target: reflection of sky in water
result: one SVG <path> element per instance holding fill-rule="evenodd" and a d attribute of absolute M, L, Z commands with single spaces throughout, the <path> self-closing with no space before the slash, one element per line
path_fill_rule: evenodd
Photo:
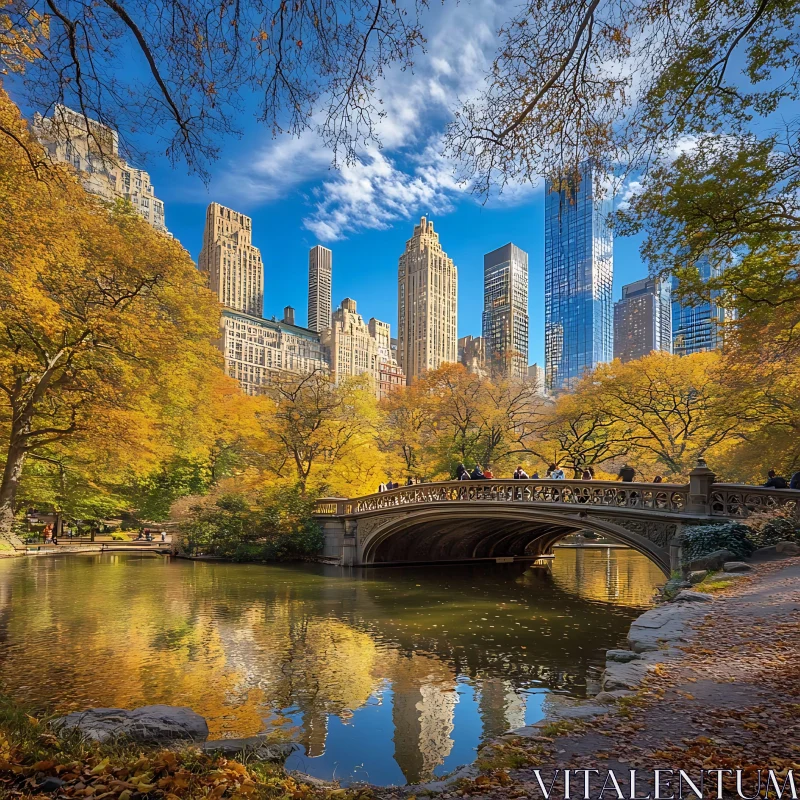
<path fill-rule="evenodd" d="M 386 784 L 423 780 L 471 762 L 480 740 L 540 719 L 542 702 L 550 691 L 579 697 L 599 674 L 606 650 L 623 639 L 637 608 L 646 605 L 661 574 L 641 556 L 628 550 L 560 550 L 551 569 L 527 569 L 520 565 L 376 570 L 348 573 L 312 565 L 275 567 L 180 562 L 116 555 L 0 561 L 0 682 L 13 696 L 37 708 L 80 709 L 96 706 L 134 707 L 154 703 L 189 706 L 208 719 L 213 737 L 252 735 L 265 730 L 299 742 L 304 750 L 289 765 L 323 778 L 357 779 Z"/>

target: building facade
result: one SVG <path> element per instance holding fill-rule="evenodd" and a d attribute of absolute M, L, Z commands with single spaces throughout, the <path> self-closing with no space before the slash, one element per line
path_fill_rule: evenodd
<path fill-rule="evenodd" d="M 316 370 L 328 371 L 329 365 L 324 348 L 317 333 L 290 323 L 286 320 L 294 317 L 287 313 L 284 320 L 269 320 L 224 308 L 221 315 L 221 326 L 219 345 L 223 355 L 226 374 L 238 380 L 243 391 L 248 394 L 258 394 L 269 382 L 271 376 L 278 372 L 310 373 Z"/>
<path fill-rule="evenodd" d="M 62 105 L 56 105 L 50 118 L 37 113 L 33 117 L 32 130 L 53 161 L 70 165 L 77 173 L 85 190 L 110 203 L 118 199 L 128 200 L 145 220 L 157 231 L 171 236 L 166 228 L 163 202 L 156 197 L 149 174 L 128 164 L 119 154 L 117 131 L 92 120 L 87 121 L 83 115 Z"/>
<path fill-rule="evenodd" d="M 321 340 L 331 367 L 331 374 L 337 384 L 349 377 L 355 377 L 366 373 L 370 377 L 372 385 L 378 387 L 378 343 L 371 333 L 370 327 L 357 312 L 356 300 L 345 298 L 338 309 L 332 314 L 332 324 L 321 333 Z"/>
<path fill-rule="evenodd" d="M 206 274 L 209 288 L 216 293 L 222 306 L 249 315 L 259 317 L 263 314 L 263 267 L 260 250 L 252 244 L 252 220 L 247 216 L 217 203 L 211 203 L 207 210 L 203 242 L 198 261 L 199 269 Z"/>
<path fill-rule="evenodd" d="M 716 294 L 712 293 L 710 300 L 693 306 L 683 305 L 676 299 L 672 304 L 672 338 L 673 352 L 680 356 L 717 349 L 722 345 L 725 324 L 733 319 L 733 315 L 729 310 L 722 308 L 715 302 Z M 702 257 L 697 264 L 701 279 L 705 282 L 711 278 L 719 276 L 720 268 L 712 266 L 708 259 Z M 677 289 L 677 279 L 673 279 L 673 289 Z"/>
<path fill-rule="evenodd" d="M 457 361 L 457 270 L 453 262 L 443 250 L 432 221 L 422 217 L 399 260 L 398 277 L 398 360 L 409 384 L 428 370 L 435 369 L 443 363 Z"/>
<path fill-rule="evenodd" d="M 671 288 L 669 281 L 657 278 L 646 278 L 622 287 L 622 298 L 614 304 L 614 357 L 624 362 L 640 358 L 654 351 L 672 352 L 672 311 Z"/>
<path fill-rule="evenodd" d="M 528 253 L 511 243 L 484 255 L 484 306 L 482 322 L 482 337 L 485 341 L 486 355 L 492 369 L 519 379 L 525 378 L 527 371 L 528 343 Z"/>
<path fill-rule="evenodd" d="M 613 357 L 613 318 L 612 295 L 613 265 L 613 237 L 607 221 L 613 205 L 609 194 L 599 197 L 596 184 L 599 178 L 591 162 L 587 161 L 579 166 L 577 176 L 564 178 L 557 187 L 548 179 L 545 189 L 545 365 L 546 387 L 548 391 L 565 389 L 601 363 L 611 361 Z"/>
<path fill-rule="evenodd" d="M 308 326 L 310 330 L 321 332 L 331 326 L 332 314 L 332 253 L 330 249 L 317 245 L 309 251 L 308 306 Z"/>
<path fill-rule="evenodd" d="M 536 391 L 541 395 L 545 395 L 545 370 L 535 362 L 527 367 L 527 381 L 536 387 Z"/>
<path fill-rule="evenodd" d="M 480 375 L 485 375 L 487 371 L 486 345 L 486 341 L 484 337 L 475 337 L 469 335 L 458 339 L 458 360 L 469 372 Z"/>

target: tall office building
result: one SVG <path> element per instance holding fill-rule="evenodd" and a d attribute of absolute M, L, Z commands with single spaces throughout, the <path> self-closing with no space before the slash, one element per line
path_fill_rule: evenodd
<path fill-rule="evenodd" d="M 318 245 L 310 250 L 309 257 L 308 312 L 308 329 L 321 332 L 330 327 L 332 318 L 332 253 L 330 249 Z"/>
<path fill-rule="evenodd" d="M 486 344 L 486 356 L 492 368 L 516 378 L 525 378 L 527 371 L 528 343 L 528 254 L 512 243 L 508 243 L 484 256 L 484 306 L 482 326 L 482 336 Z"/>
<path fill-rule="evenodd" d="M 672 304 L 672 335 L 673 353 L 681 356 L 715 349 L 721 346 L 725 323 L 733 319 L 732 312 L 719 306 L 715 301 L 716 293 L 713 293 L 711 299 L 693 306 L 683 305 L 675 299 Z M 712 266 L 707 258 L 701 258 L 696 265 L 704 282 L 719 275 L 720 268 Z M 673 288 L 677 288 L 677 280 L 673 278 Z"/>
<path fill-rule="evenodd" d="M 598 197 L 595 184 L 598 176 L 591 162 L 587 161 L 579 165 L 577 177 L 568 176 L 556 187 L 548 179 L 545 189 L 545 361 L 546 387 L 548 391 L 565 389 L 601 363 L 611 361 L 613 354 L 612 282 L 613 276 L 613 238 L 607 221 L 613 204 L 609 196 Z"/>
<path fill-rule="evenodd" d="M 435 369 L 443 363 L 457 361 L 457 270 L 453 262 L 443 250 L 432 222 L 422 217 L 399 260 L 398 279 L 398 361 L 404 371 L 408 384 L 428 370 Z"/>
<path fill-rule="evenodd" d="M 671 291 L 670 283 L 666 280 L 657 278 L 646 278 L 624 286 L 622 290 L 622 298 L 614 304 L 614 356 L 624 362 L 640 358 L 654 351 L 672 352 L 672 332 Z"/>
<path fill-rule="evenodd" d="M 87 121 L 84 115 L 62 105 L 56 105 L 50 118 L 37 113 L 33 116 L 32 130 L 53 161 L 68 164 L 76 171 L 85 190 L 109 202 L 119 199 L 128 200 L 145 220 L 156 230 L 171 237 L 165 225 L 164 203 L 156 197 L 148 173 L 129 164 L 118 154 L 118 132 L 94 120 Z"/>
<path fill-rule="evenodd" d="M 535 387 L 537 393 L 543 396 L 545 395 L 545 370 L 535 362 L 527 367 L 527 379 L 529 383 Z"/>
<path fill-rule="evenodd" d="M 369 325 L 357 311 L 356 301 L 350 298 L 345 298 L 338 309 L 332 314 L 332 324 L 321 333 L 321 340 L 326 349 L 331 366 L 332 377 L 337 384 L 349 377 L 359 376 L 365 373 L 369 375 L 373 386 L 377 391 L 379 357 L 377 340 L 372 334 Z"/>
<path fill-rule="evenodd" d="M 209 288 L 216 293 L 222 306 L 259 318 L 263 311 L 263 268 L 260 250 L 252 245 L 252 219 L 217 203 L 211 203 L 207 210 L 204 238 L 198 261 L 199 270 L 207 274 Z"/>

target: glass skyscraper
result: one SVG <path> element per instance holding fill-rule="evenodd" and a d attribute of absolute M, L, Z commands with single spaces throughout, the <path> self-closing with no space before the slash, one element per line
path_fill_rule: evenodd
<path fill-rule="evenodd" d="M 509 243 L 484 256 L 484 308 L 482 322 L 482 336 L 485 343 L 487 360 L 492 367 L 508 375 L 522 379 L 527 376 L 528 344 L 528 254 L 514 244 Z"/>
<path fill-rule="evenodd" d="M 607 221 L 612 209 L 611 196 L 597 197 L 595 182 L 598 177 L 591 161 L 579 165 L 577 183 L 574 177 L 564 178 L 562 186 L 555 186 L 548 180 L 545 187 L 545 383 L 549 391 L 565 389 L 601 363 L 612 361 L 613 356 L 613 317 L 612 294 L 613 264 L 613 237 Z"/>
<path fill-rule="evenodd" d="M 723 324 L 732 318 L 731 312 L 717 305 L 715 301 L 716 293 L 712 293 L 711 299 L 694 306 L 682 305 L 677 299 L 672 302 L 672 326 L 673 352 L 678 355 L 684 355 L 716 349 L 722 345 Z M 708 259 L 703 257 L 696 263 L 701 278 L 704 282 L 719 275 L 719 268 L 712 266 Z M 673 279 L 673 289 L 677 288 L 677 279 Z"/>

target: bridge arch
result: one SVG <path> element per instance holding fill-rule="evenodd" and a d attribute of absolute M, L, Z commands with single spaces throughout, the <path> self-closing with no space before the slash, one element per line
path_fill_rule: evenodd
<path fill-rule="evenodd" d="M 649 558 L 668 576 L 670 569 L 670 554 L 667 548 L 626 527 L 588 512 L 570 514 L 521 506 L 496 505 L 486 508 L 450 504 L 445 508 L 428 507 L 400 512 L 358 516 L 358 559 L 361 565 L 406 562 L 429 562 L 548 554 L 555 543 L 568 534 L 588 529 L 626 544 Z"/>

